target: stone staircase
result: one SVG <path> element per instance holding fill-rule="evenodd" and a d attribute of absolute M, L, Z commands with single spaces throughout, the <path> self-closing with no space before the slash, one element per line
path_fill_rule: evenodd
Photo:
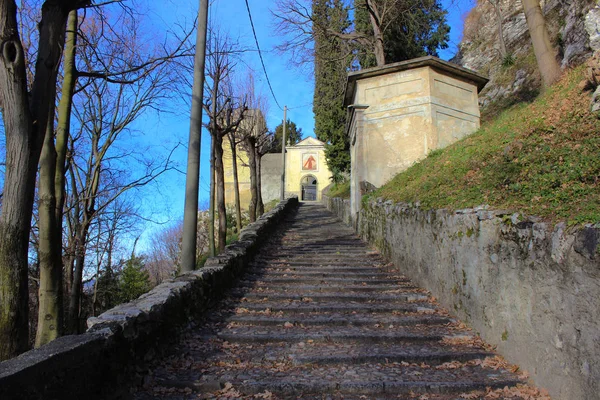
<path fill-rule="evenodd" d="M 260 398 L 390 398 L 441 399 L 482 398 L 493 389 L 512 388 L 523 382 L 511 368 L 463 324 L 451 317 L 426 291 L 415 286 L 404 276 L 390 269 L 380 255 L 359 239 L 350 228 L 339 222 L 320 205 L 305 203 L 261 252 L 237 285 L 194 329 L 190 329 L 163 359 L 153 365 L 134 395 L 135 399 Z"/>

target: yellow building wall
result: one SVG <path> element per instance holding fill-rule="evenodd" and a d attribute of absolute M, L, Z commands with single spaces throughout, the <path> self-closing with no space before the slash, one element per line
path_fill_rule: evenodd
<path fill-rule="evenodd" d="M 330 184 L 331 173 L 326 163 L 323 143 L 311 137 L 305 139 L 297 145 L 286 147 L 286 197 L 297 195 L 301 200 L 301 182 L 303 178 L 310 175 L 317 179 L 317 201 L 321 200 L 323 189 Z M 238 147 L 236 158 L 237 165 L 241 208 L 247 211 L 251 200 L 250 183 L 250 170 L 248 166 L 248 156 L 244 150 Z M 233 159 L 229 143 L 224 143 L 224 153 L 223 157 L 225 181 L 225 200 L 227 205 L 235 205 L 233 170 Z M 269 199 L 264 198 L 266 187 L 275 185 L 280 189 L 280 173 L 276 174 L 267 173 L 263 173 L 262 183 L 263 191 L 263 201 L 267 202 Z M 272 180 L 267 183 L 266 179 Z"/>
<path fill-rule="evenodd" d="M 368 106 L 364 113 L 364 129 L 360 136 L 362 149 L 360 163 L 364 180 L 378 187 L 382 186 L 397 174 L 427 156 L 430 151 L 445 147 L 473 132 L 479 127 L 479 114 L 477 90 L 476 85 L 439 72 L 430 67 L 422 67 L 403 71 L 366 78 L 358 81 L 355 97 L 353 103 Z"/>
<path fill-rule="evenodd" d="M 330 178 L 332 174 L 329 169 L 325 160 L 325 156 L 323 144 L 312 138 L 308 138 L 295 146 L 286 148 L 287 151 L 286 156 L 286 197 L 296 195 L 301 201 L 301 182 L 304 177 L 311 175 L 317 179 L 317 201 L 321 201 L 323 189 L 331 183 Z M 310 158 L 312 156 L 317 165 L 312 164 L 313 169 L 306 168 L 311 166 L 306 163 L 311 163 Z"/>
<path fill-rule="evenodd" d="M 238 177 L 240 197 L 240 205 L 243 210 L 248 210 L 251 197 L 250 186 L 250 170 L 248 166 L 248 157 L 245 151 L 239 145 L 236 152 L 236 162 L 238 170 Z M 225 201 L 227 205 L 235 206 L 234 178 L 233 175 L 233 159 L 230 144 L 226 141 L 224 141 L 223 156 L 224 171 L 225 191 Z"/>

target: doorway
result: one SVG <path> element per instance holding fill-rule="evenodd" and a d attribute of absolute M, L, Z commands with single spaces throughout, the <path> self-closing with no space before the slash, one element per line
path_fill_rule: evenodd
<path fill-rule="evenodd" d="M 317 201 L 317 180 L 313 175 L 308 175 L 303 177 L 301 181 L 301 201 Z"/>

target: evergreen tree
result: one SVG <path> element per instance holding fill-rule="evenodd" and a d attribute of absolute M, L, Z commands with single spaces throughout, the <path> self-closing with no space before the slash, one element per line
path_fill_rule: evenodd
<path fill-rule="evenodd" d="M 446 23 L 446 13 L 439 0 L 423 0 L 417 3 L 409 0 L 395 1 L 392 5 L 391 0 L 372 0 L 379 9 L 386 9 L 389 14 L 386 18 L 388 22 L 383 28 L 384 48 L 386 63 L 392 63 L 428 55 L 438 56 L 437 50 L 448 48 L 447 42 L 449 38 L 450 27 Z M 372 28 L 365 0 L 354 0 L 355 6 L 355 27 L 356 31 L 365 35 L 372 35 Z M 368 68 L 376 65 L 375 57 L 371 49 L 360 45 L 357 50 L 359 63 L 362 68 Z"/>
<path fill-rule="evenodd" d="M 108 268 L 99 274 L 97 285 L 97 295 L 95 307 L 96 309 L 96 315 L 101 313 L 116 306 L 120 297 L 119 273 L 114 272 L 112 268 Z"/>
<path fill-rule="evenodd" d="M 315 59 L 314 63 L 315 83 L 313 110 L 315 117 L 315 133 L 317 138 L 326 143 L 325 154 L 328 165 L 335 177 L 339 177 L 342 172 L 348 172 L 350 168 L 349 141 L 345 133 L 346 111 L 343 105 L 346 78 L 351 62 L 351 54 L 346 43 L 330 32 L 344 33 L 350 26 L 348 10 L 344 5 L 342 0 L 313 0 L 313 35 L 315 46 Z M 324 26 L 328 26 L 328 31 L 319 28 Z"/>
<path fill-rule="evenodd" d="M 148 272 L 144 270 L 144 261 L 142 257 L 137 257 L 132 255 L 132 256 L 127 262 L 121 273 L 121 280 L 119 284 L 119 299 L 121 303 L 125 303 L 137 298 L 151 289 L 150 285 Z"/>
<path fill-rule="evenodd" d="M 286 125 L 286 142 L 289 146 L 289 144 L 294 145 L 298 143 L 302 140 L 303 133 L 301 128 L 298 128 L 296 124 L 288 118 Z M 269 153 L 281 153 L 282 149 L 281 145 L 283 133 L 283 122 L 276 127 L 271 146 Z"/>

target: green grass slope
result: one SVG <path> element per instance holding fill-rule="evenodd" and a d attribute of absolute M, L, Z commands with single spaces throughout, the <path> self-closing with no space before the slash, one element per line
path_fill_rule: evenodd
<path fill-rule="evenodd" d="M 398 202 L 420 202 L 422 208 L 462 209 L 486 204 L 495 209 L 505 209 L 542 217 L 549 221 L 567 221 L 571 223 L 600 222 L 600 119 L 589 111 L 590 93 L 582 91 L 578 84 L 584 80 L 584 67 L 565 73 L 564 78 L 530 104 L 522 104 L 511 107 L 470 136 L 442 150 L 434 151 L 424 160 L 398 175 L 387 184 L 370 195 Z"/>

